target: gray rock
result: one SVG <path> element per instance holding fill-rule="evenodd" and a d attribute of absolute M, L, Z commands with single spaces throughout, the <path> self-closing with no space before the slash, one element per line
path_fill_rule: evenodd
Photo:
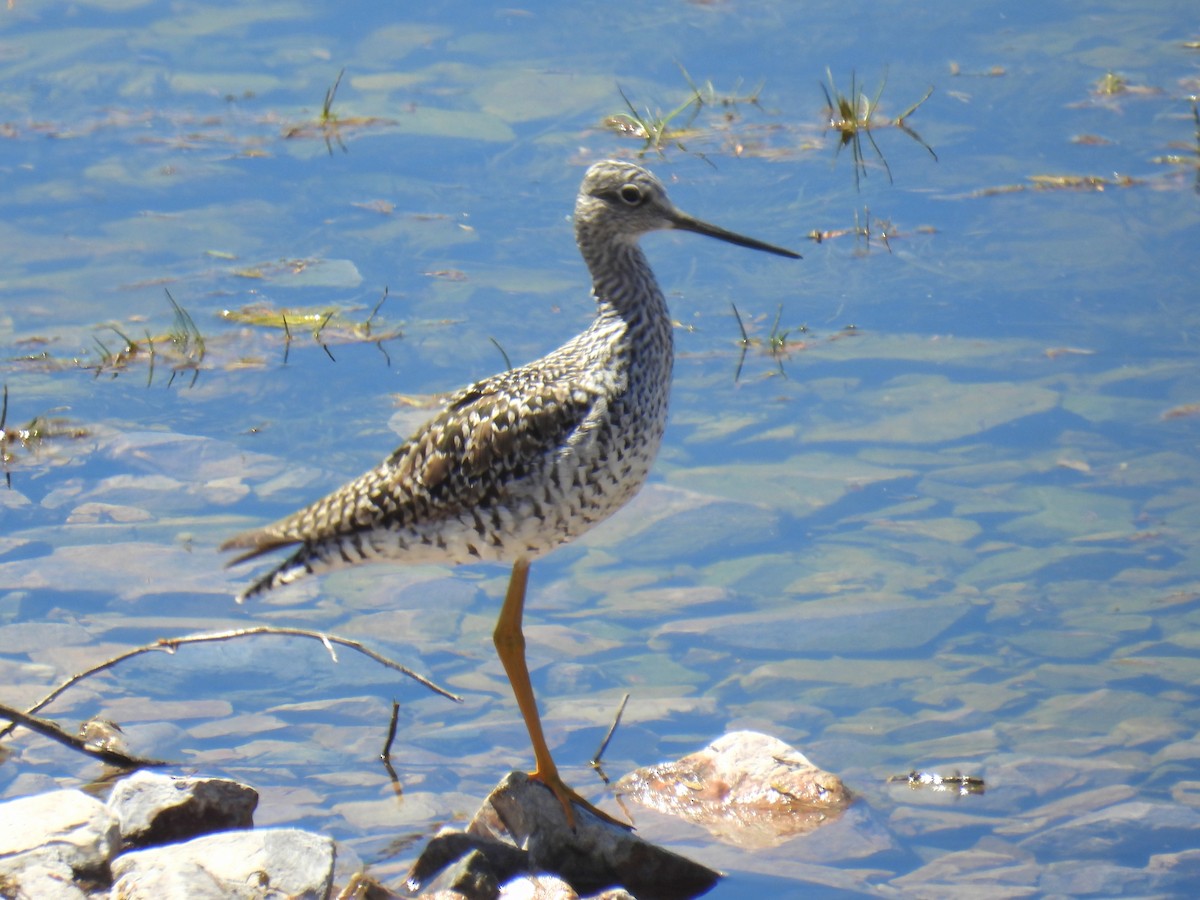
<path fill-rule="evenodd" d="M 7 882 L 5 896 L 28 897 L 44 900 L 83 896 L 83 887 L 106 883 L 109 877 L 109 859 L 119 845 L 119 823 L 102 802 L 78 790 L 61 790 L 0 803 L 0 884 Z"/>
<path fill-rule="evenodd" d="M 336 849 L 330 838 L 295 829 L 267 829 L 254 831 L 233 831 L 196 838 L 184 843 L 133 851 L 119 857 L 111 864 L 114 881 L 111 895 L 126 900 L 167 900 L 174 897 L 190 900 L 263 900 L 287 897 L 297 900 L 325 900 L 331 891 Z"/>
<path fill-rule="evenodd" d="M 125 847 L 146 847 L 175 842 L 219 831 L 251 828 L 259 795 L 251 788 L 229 779 L 194 777 L 177 777 L 146 770 L 139 770 L 115 784 L 108 801 L 108 807 L 119 820 L 122 840 Z"/>

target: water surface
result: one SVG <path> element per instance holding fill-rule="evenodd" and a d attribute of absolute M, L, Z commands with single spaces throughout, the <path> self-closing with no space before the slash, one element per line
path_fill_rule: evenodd
<path fill-rule="evenodd" d="M 230 534 L 288 512 L 377 462 L 420 418 L 431 395 L 546 352 L 586 325 L 591 309 L 568 218 L 585 165 L 604 156 L 636 157 L 645 143 L 600 124 L 628 107 L 665 115 L 690 96 L 684 69 L 707 101 L 684 131 L 644 157 L 688 212 L 805 253 L 798 264 L 682 235 L 654 235 L 644 242 L 679 322 L 672 421 L 652 482 L 624 514 L 533 567 L 527 636 L 549 738 L 569 778 L 593 798 L 606 792 L 586 767 L 625 691 L 631 703 L 604 760 L 612 774 L 692 751 L 733 727 L 775 733 L 845 779 L 860 800 L 843 821 L 774 850 L 748 854 L 641 813 L 642 833 L 732 873 L 712 896 L 1183 895 L 1198 876 L 1200 616 L 1197 313 L 1197 49 L 1191 4 L 1011 4 L 697 3 L 535 4 L 499 10 L 441 3 L 414 9 L 293 2 L 235 5 L 148 2 L 16 3 L 0 15 L 1 380 L 9 387 L 8 428 L 51 416 L 62 434 L 31 448 L 9 439 L 11 487 L 0 491 L 0 700 L 26 706 L 67 675 L 157 637 L 265 623 L 324 629 L 363 640 L 464 695 L 456 706 L 355 655 L 276 637 L 144 656 L 74 688 L 46 712 L 67 723 L 98 714 L 122 723 L 134 750 L 249 781 L 263 793 L 258 822 L 319 828 L 395 885 L 426 835 L 467 817 L 504 771 L 529 764 L 528 742 L 489 642 L 504 569 L 375 568 L 331 575 L 242 608 L 231 599 L 249 573 L 223 570 L 214 548 Z M 905 121 L 936 154 L 896 128 L 876 128 L 860 159 L 826 127 L 829 80 L 881 92 L 876 124 L 935 92 Z M 0 769 L 3 797 L 88 782 L 99 768 L 28 736 Z M 985 778 L 986 794 L 959 798 L 886 782 L 913 769 Z M 392 697 L 400 700 L 399 797 L 376 761 Z M 223 310 L 291 309 L 293 334 L 223 318 Z M 344 68 L 325 126 L 321 102 Z"/>

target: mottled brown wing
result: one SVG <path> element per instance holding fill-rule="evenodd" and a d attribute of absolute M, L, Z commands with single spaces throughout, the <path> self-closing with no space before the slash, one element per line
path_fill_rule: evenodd
<path fill-rule="evenodd" d="M 445 409 L 427 423 L 377 467 L 311 505 L 267 527 L 237 535 L 222 545 L 221 550 L 243 550 L 229 566 L 284 547 L 386 526 L 402 528 L 414 522 L 433 522 L 469 508 L 502 500 L 511 485 L 578 440 L 578 436 L 597 400 L 597 395 L 543 371 L 514 370 L 465 389 L 450 399 Z"/>

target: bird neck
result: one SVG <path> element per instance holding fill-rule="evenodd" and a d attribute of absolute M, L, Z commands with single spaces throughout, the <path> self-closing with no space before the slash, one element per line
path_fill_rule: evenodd
<path fill-rule="evenodd" d="M 655 330 L 670 321 L 666 301 L 644 254 L 633 240 L 624 241 L 590 242 L 580 235 L 579 245 L 593 281 L 593 293 L 600 307 L 599 314 L 615 314 L 635 328 L 647 326 Z"/>

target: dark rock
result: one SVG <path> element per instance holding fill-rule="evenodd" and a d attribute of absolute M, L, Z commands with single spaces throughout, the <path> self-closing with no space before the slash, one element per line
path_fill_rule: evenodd
<path fill-rule="evenodd" d="M 515 874 L 550 874 L 560 877 L 578 895 L 619 886 L 641 900 L 681 900 L 701 895 L 713 887 L 721 874 L 646 841 L 627 829 L 602 821 L 583 809 L 575 808 L 576 828 L 569 828 L 561 804 L 549 790 L 520 773 L 511 773 L 494 789 L 463 835 L 445 831 L 428 845 L 408 876 L 411 889 L 419 888 L 451 861 L 466 857 L 468 868 L 456 870 L 452 890 L 475 900 L 490 900 L 497 895 L 490 886 L 506 884 Z"/>
<path fill-rule="evenodd" d="M 444 829 L 426 845 L 407 878 L 410 888 L 416 889 L 434 879 L 442 870 L 455 863 L 460 865 L 449 878 L 453 890 L 473 900 L 493 897 L 498 894 L 498 886 L 529 869 L 528 854 L 514 846 L 490 836 L 483 837 L 452 829 Z M 469 873 L 468 878 L 478 878 L 485 871 L 497 887 L 489 893 L 485 890 L 468 891 L 460 875 Z"/>

